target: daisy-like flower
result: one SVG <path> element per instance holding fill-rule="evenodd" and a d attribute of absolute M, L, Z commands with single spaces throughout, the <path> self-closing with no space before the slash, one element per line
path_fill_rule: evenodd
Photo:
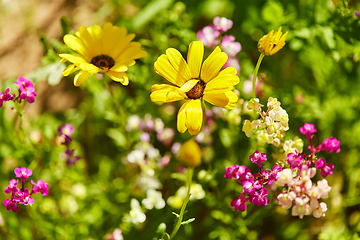
<path fill-rule="evenodd" d="M 151 100 L 154 102 L 171 102 L 185 99 L 189 100 L 183 104 L 178 113 L 177 122 L 177 128 L 179 132 L 184 133 L 188 128 L 190 135 L 196 135 L 201 129 L 203 118 L 203 113 L 201 101 L 203 99 L 214 105 L 228 109 L 233 109 L 238 101 L 238 97 L 232 90 L 234 85 L 238 84 L 239 80 L 235 67 L 228 67 L 221 71 L 220 70 L 226 62 L 228 57 L 226 53 L 221 51 L 220 47 L 216 47 L 202 65 L 204 51 L 204 47 L 202 41 L 195 41 L 190 44 L 186 62 L 179 51 L 173 48 L 166 49 L 166 53 L 160 56 L 154 65 L 155 71 L 176 86 L 165 84 L 156 84 L 152 86 Z"/>
<path fill-rule="evenodd" d="M 275 32 L 272 30 L 261 38 L 258 43 L 258 50 L 265 55 L 272 55 L 276 53 L 281 49 L 284 47 L 286 38 L 288 34 L 288 32 L 286 32 L 283 36 L 281 31 L 282 27 L 280 26 L 277 32 L 273 33 Z"/>
<path fill-rule="evenodd" d="M 135 64 L 135 60 L 146 56 L 147 52 L 141 49 L 141 44 L 137 42 L 131 42 L 134 38 L 136 34 L 131 34 L 127 35 L 127 28 L 114 26 L 109 22 L 105 24 L 103 29 L 96 25 L 87 28 L 83 26 L 80 26 L 79 31 L 75 33 L 75 36 L 70 34 L 64 35 L 64 43 L 79 54 L 58 54 L 62 58 L 61 62 L 65 62 L 68 61 L 72 63 L 63 71 L 63 75 L 67 76 L 76 71 L 81 70 L 74 78 L 74 86 L 80 86 L 91 74 L 98 73 L 105 73 L 113 80 L 128 86 L 129 80 L 125 72 L 127 71 L 128 67 Z"/>

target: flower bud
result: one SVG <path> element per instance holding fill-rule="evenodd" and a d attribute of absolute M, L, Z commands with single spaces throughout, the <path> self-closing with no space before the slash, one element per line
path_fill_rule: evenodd
<path fill-rule="evenodd" d="M 190 139 L 184 143 L 179 152 L 179 160 L 184 164 L 189 167 L 193 167 L 197 166 L 201 164 L 201 160 L 202 156 L 201 150 L 198 144 L 192 139 Z"/>

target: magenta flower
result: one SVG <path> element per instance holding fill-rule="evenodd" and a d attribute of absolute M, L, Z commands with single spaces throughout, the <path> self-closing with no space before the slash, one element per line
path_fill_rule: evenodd
<path fill-rule="evenodd" d="M 250 199 L 246 198 L 244 194 L 242 193 L 238 199 L 232 200 L 231 205 L 233 208 L 234 206 L 236 211 L 238 211 L 239 210 L 243 212 L 245 211 L 247 207 L 246 202 L 250 201 L 248 200 Z"/>
<path fill-rule="evenodd" d="M 314 124 L 305 123 L 304 126 L 300 127 L 300 132 L 305 135 L 307 135 L 307 137 L 309 140 L 309 142 L 312 138 L 311 134 L 316 132 L 317 131 Z"/>
<path fill-rule="evenodd" d="M 12 100 L 14 98 L 14 94 L 9 94 L 10 89 L 8 88 L 7 88 L 4 93 L 1 93 L 0 91 L 0 107 L 4 106 L 3 105 L 3 102 L 6 102 Z"/>
<path fill-rule="evenodd" d="M 356 11 L 354 13 L 357 18 L 360 18 L 360 12 Z"/>
<path fill-rule="evenodd" d="M 225 35 L 222 39 L 221 43 L 221 47 L 224 52 L 230 57 L 234 57 L 236 56 L 238 52 L 240 52 L 242 48 L 240 43 L 239 42 L 235 42 L 235 37 L 230 35 Z"/>
<path fill-rule="evenodd" d="M 219 43 L 219 41 L 220 40 L 216 39 L 220 34 L 220 32 L 216 30 L 211 26 L 207 26 L 197 32 L 197 38 L 206 46 L 207 46 L 214 49 L 215 45 Z"/>
<path fill-rule="evenodd" d="M 36 182 L 38 183 L 36 183 L 32 180 L 31 179 L 31 183 L 34 185 L 33 190 L 34 193 L 38 193 L 40 192 L 43 196 L 47 196 L 49 192 L 48 189 L 48 184 L 43 180 L 41 179 Z"/>
<path fill-rule="evenodd" d="M 263 188 L 262 187 L 259 181 L 244 181 L 242 185 L 243 185 L 244 189 L 244 193 L 248 193 L 250 195 L 254 195 L 257 189 Z"/>
<path fill-rule="evenodd" d="M 75 156 L 74 153 L 75 149 L 69 150 L 71 149 L 69 149 L 65 151 L 60 157 L 65 160 L 66 158 L 66 163 L 68 166 L 73 165 L 75 165 L 77 161 L 78 161 L 82 158 L 79 156 Z"/>
<path fill-rule="evenodd" d="M 32 175 L 32 170 L 30 169 L 28 169 L 24 167 L 20 168 L 15 168 L 14 172 L 16 176 L 17 177 L 21 178 L 21 182 L 23 183 L 25 182 L 25 178 L 27 178 Z"/>
<path fill-rule="evenodd" d="M 230 167 L 226 167 L 224 177 L 230 179 L 234 178 L 240 182 L 242 181 L 242 178 L 247 179 L 250 177 L 246 177 L 248 172 L 249 173 L 251 174 L 251 173 L 250 169 L 249 169 L 243 165 L 239 166 L 240 165 L 234 165 Z"/>
<path fill-rule="evenodd" d="M 34 85 L 30 80 L 23 78 L 25 77 L 20 76 L 19 78 L 18 76 L 17 82 L 15 82 L 13 83 L 19 86 L 19 94 L 20 92 L 19 98 L 21 99 L 25 99 L 30 103 L 32 103 L 36 100 L 34 99 L 37 94 L 36 94 Z"/>
<path fill-rule="evenodd" d="M 266 153 L 260 153 L 257 149 L 253 154 L 249 156 L 250 160 L 254 163 L 258 163 L 257 164 L 260 169 L 262 167 L 261 162 L 266 161 L 267 161 L 267 158 Z"/>
<path fill-rule="evenodd" d="M 18 194 L 20 198 L 21 198 L 20 203 L 26 205 L 35 203 L 34 202 L 34 200 L 29 193 L 29 189 L 27 188 L 25 188 L 24 192 L 20 191 Z"/>
<path fill-rule="evenodd" d="M 8 187 L 5 188 L 4 192 L 8 194 L 10 193 L 14 193 L 14 194 L 18 192 L 20 190 L 17 188 L 18 180 L 13 179 L 9 181 L 9 183 Z"/>
<path fill-rule="evenodd" d="M 17 212 L 18 208 L 17 203 L 18 202 L 12 201 L 9 199 L 5 199 L 3 203 L 3 204 L 6 208 L 6 210 L 12 210 L 13 212 Z"/>
<path fill-rule="evenodd" d="M 323 143 L 318 146 L 319 151 L 320 150 L 324 150 L 328 152 L 334 152 L 339 153 L 341 151 L 340 147 L 340 143 L 342 142 L 338 141 L 335 137 L 331 137 L 329 138 L 324 140 Z"/>
<path fill-rule="evenodd" d="M 213 19 L 214 29 L 216 30 L 225 32 L 230 29 L 233 25 L 233 24 L 232 20 L 230 20 L 224 17 L 218 17 L 218 16 Z"/>
<path fill-rule="evenodd" d="M 116 228 L 113 232 L 113 233 L 107 235 L 106 239 L 109 240 L 123 240 L 122 231 L 118 228 Z"/>
<path fill-rule="evenodd" d="M 293 153 L 288 153 L 287 156 L 287 162 L 290 166 L 291 169 L 299 168 L 301 163 L 302 163 L 303 159 L 303 156 L 301 155 L 297 155 Z"/>
<path fill-rule="evenodd" d="M 58 132 L 60 136 L 62 135 L 71 136 L 73 134 L 74 130 L 74 128 L 72 124 L 66 123 L 62 125 L 58 128 Z"/>
<path fill-rule="evenodd" d="M 257 206 L 268 205 L 269 201 L 266 197 L 268 194 L 268 190 L 265 188 L 263 188 L 259 190 L 261 191 L 256 191 L 254 195 L 250 196 L 250 202 L 259 205 Z"/>
<path fill-rule="evenodd" d="M 315 164 L 315 166 L 316 168 L 321 170 L 321 176 L 325 178 L 329 175 L 331 175 L 333 174 L 332 170 L 334 167 L 335 166 L 331 163 L 326 163 L 325 159 L 322 158 L 318 160 Z"/>

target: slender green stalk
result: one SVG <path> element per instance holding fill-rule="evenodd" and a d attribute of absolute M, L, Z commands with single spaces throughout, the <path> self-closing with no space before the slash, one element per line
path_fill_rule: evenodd
<path fill-rule="evenodd" d="M 111 95 L 113 99 L 115 104 L 118 111 L 120 120 L 119 121 L 123 128 L 124 127 L 125 129 L 125 116 L 124 111 L 119 101 L 116 97 L 107 80 L 109 79 L 104 79 L 105 85 L 108 91 Z"/>
<path fill-rule="evenodd" d="M 260 55 L 255 68 L 253 78 L 252 94 L 252 98 L 256 98 L 256 93 L 255 88 L 256 84 L 256 80 L 259 68 L 263 58 L 264 58 L 265 55 L 262 52 L 261 55 Z"/>
<path fill-rule="evenodd" d="M 183 217 L 185 212 L 186 206 L 190 198 L 190 190 L 192 182 L 192 179 L 194 168 L 188 168 L 187 171 L 186 182 L 187 190 L 187 194 L 185 198 L 179 215 L 178 220 L 172 233 L 171 234 L 170 239 L 173 239 L 176 234 L 178 231 L 181 225 Z"/>

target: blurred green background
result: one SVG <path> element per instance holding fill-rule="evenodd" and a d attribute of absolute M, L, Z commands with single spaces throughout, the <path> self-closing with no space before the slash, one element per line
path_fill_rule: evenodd
<path fill-rule="evenodd" d="M 34 196 L 35 202 L 32 206 L 20 206 L 17 214 L 0 207 L 0 239 L 101 239 L 116 228 L 121 228 L 125 239 L 156 239 L 158 224 L 165 222 L 168 233 L 172 230 L 175 217 L 171 212 L 180 212 L 168 204 L 162 209 L 143 210 L 146 214 L 146 222 L 134 224 L 126 220 L 131 209 L 130 201 L 134 198 L 141 202 L 147 195 L 138 182 L 141 175 L 151 170 L 161 184 L 160 189 L 165 202 L 184 182 L 172 178 L 171 174 L 178 171 L 180 164 L 171 152 L 171 146 L 157 140 L 155 131 L 150 132 L 151 143 L 158 152 L 159 158 L 167 154 L 171 157 L 170 164 L 164 167 L 130 165 L 126 159 L 140 141 L 140 131 L 123 131 L 119 126 L 120 121 L 116 107 L 104 84 L 93 75 L 79 89 L 72 85 L 73 76 L 62 78 L 61 73 L 65 66 L 59 63 L 58 53 L 70 52 L 62 40 L 63 34 L 76 32 L 79 26 L 103 25 L 107 20 L 118 26 L 126 26 L 149 54 L 127 70 L 131 84 L 126 87 L 114 82 L 110 83 L 127 116 L 136 115 L 143 119 L 161 118 L 165 126 L 175 129 L 174 142 L 182 143 L 191 137 L 188 133 L 180 134 L 176 129 L 176 115 L 181 103 L 167 104 L 154 104 L 149 99 L 151 86 L 166 81 L 153 70 L 154 61 L 170 47 L 176 48 L 185 56 L 190 42 L 196 40 L 196 32 L 211 23 L 215 15 L 233 20 L 233 26 L 226 34 L 233 35 L 242 46 L 242 50 L 238 55 L 241 67 L 240 75 L 241 83 L 236 86 L 244 100 L 250 100 L 250 95 L 242 93 L 242 83 L 252 75 L 258 56 L 257 41 L 270 30 L 283 26 L 283 31 L 289 31 L 285 47 L 278 53 L 263 60 L 259 73 L 264 73 L 264 89 L 260 100 L 264 105 L 270 96 L 277 98 L 288 113 L 290 129 L 287 133 L 286 139 L 300 134 L 298 129 L 306 122 L 315 124 L 317 131 L 314 142 L 319 145 L 323 139 L 333 136 L 341 141 L 341 152 L 337 154 L 322 153 L 322 157 L 335 165 L 334 174 L 327 178 L 332 189 L 326 202 L 328 207 L 325 218 L 317 219 L 310 215 L 301 220 L 275 203 L 270 193 L 270 205 L 259 207 L 251 205 L 245 213 L 234 211 L 229 202 L 241 193 L 240 184 L 223 177 L 226 167 L 236 164 L 250 166 L 249 156 L 256 148 L 255 140 L 249 140 L 241 130 L 242 124 L 233 120 L 234 114 L 243 120 L 251 118 L 241 110 L 235 113 L 223 112 L 211 133 L 212 143 L 200 143 L 205 160 L 195 171 L 194 182 L 199 183 L 206 194 L 204 198 L 189 203 L 184 219 L 195 218 L 195 222 L 182 227 L 175 239 L 359 239 L 360 225 L 360 93 L 360 21 L 353 12 L 360 9 L 358 1 L 297 0 L 245 1 L 208 0 L 204 1 L 145 0 L 45 1 L 1 1 L 0 2 L 0 92 L 8 87 L 15 93 L 14 81 L 21 74 L 35 82 L 38 95 L 34 103 L 24 107 L 24 131 L 19 130 L 10 102 L 0 109 L 0 188 L 4 189 L 14 176 L 14 167 L 27 167 L 33 170 L 32 180 L 44 179 L 49 185 L 49 197 Z M 57 127 L 64 123 L 72 123 L 75 128 L 72 146 L 82 158 L 75 166 L 68 167 L 58 156 L 65 148 L 56 144 Z M 270 157 L 273 146 L 260 149 L 269 153 L 267 167 L 274 166 L 275 160 Z M 1 201 L 10 197 L 1 190 Z"/>

